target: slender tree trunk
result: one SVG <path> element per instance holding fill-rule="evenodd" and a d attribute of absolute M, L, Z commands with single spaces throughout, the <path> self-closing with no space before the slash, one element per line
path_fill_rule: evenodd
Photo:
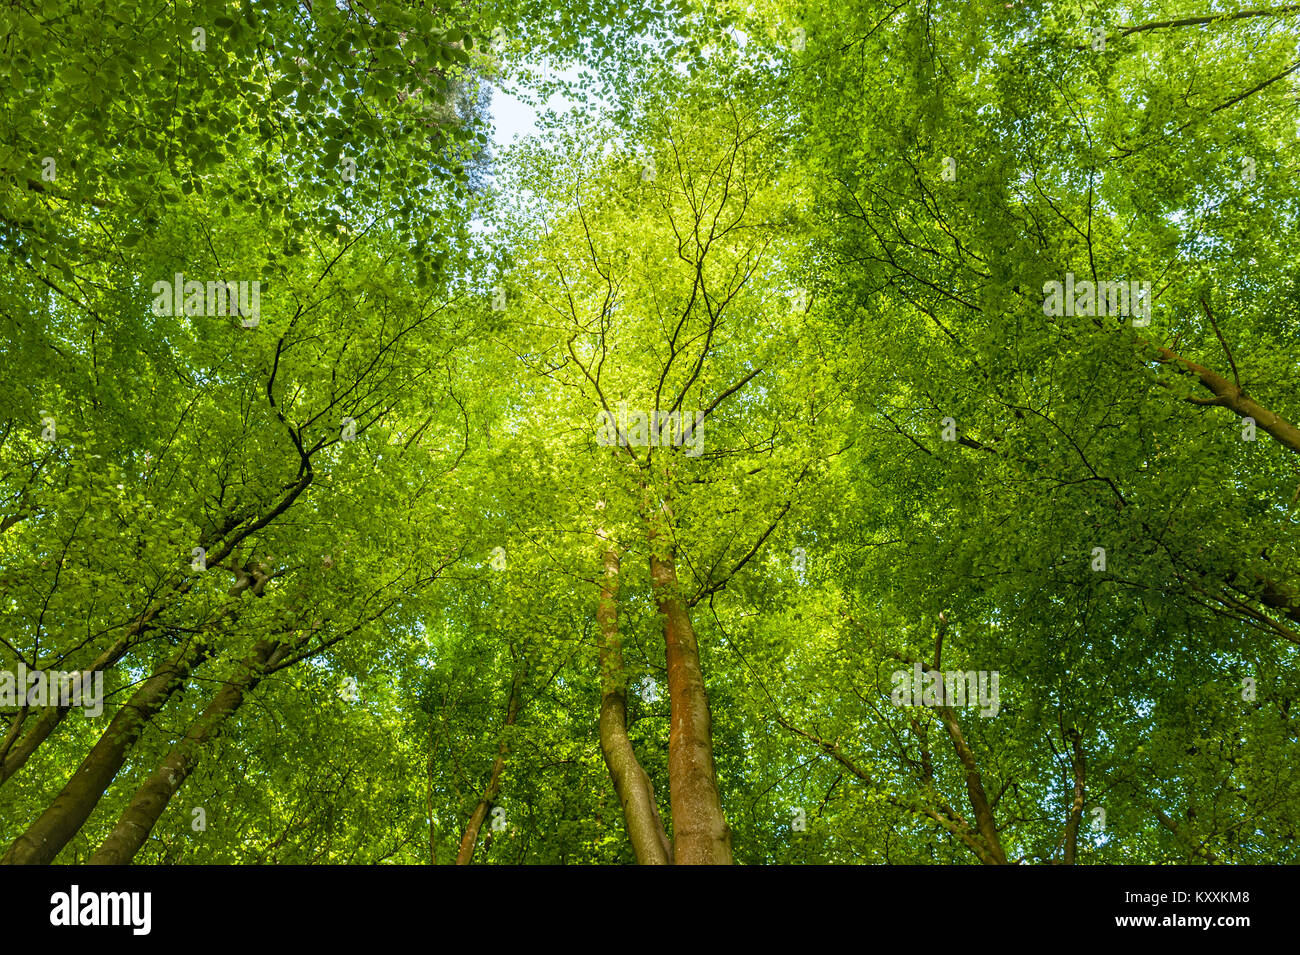
<path fill-rule="evenodd" d="M 204 746 L 219 733 L 225 721 L 239 708 L 248 692 L 255 688 L 265 674 L 266 668 L 285 656 L 291 647 L 277 641 L 263 640 L 241 664 L 241 672 L 223 684 L 202 714 L 191 725 L 184 738 L 171 749 L 151 775 L 141 785 L 108 836 L 87 862 L 93 865 L 124 865 L 130 863 L 145 841 L 173 796 L 180 788 L 197 763 Z"/>
<path fill-rule="evenodd" d="M 1072 754 L 1071 765 L 1073 777 L 1073 799 L 1065 831 L 1064 852 L 1064 864 L 1071 865 L 1076 864 L 1079 825 L 1082 818 L 1085 801 L 1086 767 L 1085 757 L 1082 749 L 1078 732 L 1073 730 L 1067 734 L 1071 746 Z"/>
<path fill-rule="evenodd" d="M 51 707 L 46 710 L 28 731 L 20 736 L 24 714 L 17 718 L 0 746 L 0 785 L 16 774 L 67 715 L 69 708 Z M 140 636 L 155 627 L 157 619 L 164 610 L 190 591 L 198 578 L 191 577 L 174 586 L 164 599 L 159 600 L 142 615 L 129 625 L 127 631 L 98 656 L 87 671 L 92 673 L 112 668 L 137 641 Z M 216 539 L 221 540 L 244 519 L 228 514 L 216 532 Z M 235 604 L 224 609 L 204 628 L 206 629 L 225 617 L 237 615 L 241 604 Z M 227 545 L 213 555 L 215 559 L 223 559 L 232 545 Z M 287 499 L 291 502 L 302 489 L 297 487 Z"/>
<path fill-rule="evenodd" d="M 12 777 L 27 761 L 69 712 L 70 707 L 53 706 L 45 709 L 27 732 L 19 736 L 22 722 L 16 717 L 0 753 L 4 759 L 0 763 L 0 785 Z M 130 645 L 130 637 L 137 631 L 133 628 L 132 632 L 122 636 L 96 659 L 87 672 L 92 673 L 109 668 L 118 661 Z"/>
<path fill-rule="evenodd" d="M 604 552 L 604 581 L 600 593 L 597 614 L 600 633 L 599 658 L 602 692 L 599 720 L 599 733 L 602 752 L 622 808 L 626 829 L 638 864 L 664 865 L 672 863 L 672 850 L 657 806 L 652 781 L 639 762 L 627 732 L 627 681 L 618 622 L 617 600 L 620 559 L 611 545 Z M 598 537 L 607 542 L 606 534 L 598 529 Z"/>
<path fill-rule="evenodd" d="M 20 736 L 21 722 L 15 721 L 0 750 L 0 785 L 8 780 L 21 768 L 69 712 L 69 707 L 48 707 L 28 730 Z M 147 615 L 140 619 L 94 660 L 87 672 L 92 673 L 109 669 L 116 664 L 132 645 L 134 639 L 149 628 L 164 606 L 159 603 Z"/>
<path fill-rule="evenodd" d="M 953 743 L 956 752 L 966 771 L 966 783 L 969 800 L 975 815 L 976 826 L 988 850 L 986 864 L 1007 864 L 1007 860 L 997 832 L 996 821 L 982 783 L 982 777 L 973 754 L 965 740 L 953 707 L 944 705 L 936 708 Z"/>
<path fill-rule="evenodd" d="M 206 644 L 189 643 L 143 683 L 128 702 L 117 713 L 98 741 L 48 808 L 13 844 L 1 860 L 0 864 L 49 864 L 83 825 L 124 763 L 127 755 L 148 721 L 159 712 L 177 689 L 184 683 L 192 669 L 204 660 L 209 652 Z"/>
<path fill-rule="evenodd" d="M 463 833 L 456 861 L 456 865 L 467 865 L 471 863 L 479 834 L 490 808 L 500 791 L 500 780 L 508 748 L 507 740 L 502 739 L 492 768 L 488 785 L 467 823 Z M 519 710 L 522 682 L 522 673 L 517 672 L 512 682 L 505 724 L 506 729 L 514 725 Z"/>
<path fill-rule="evenodd" d="M 648 525 L 648 537 L 651 547 L 650 570 L 665 637 L 670 702 L 669 773 L 675 864 L 732 864 L 731 835 L 723 813 L 716 780 L 711 733 L 711 718 L 695 633 L 680 590 L 673 553 L 664 536 L 662 522 L 668 518 L 668 507 L 665 503 L 659 515 L 651 515 Z"/>

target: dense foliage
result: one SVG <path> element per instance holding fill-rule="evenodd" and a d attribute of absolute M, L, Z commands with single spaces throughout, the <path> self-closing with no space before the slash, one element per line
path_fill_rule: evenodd
<path fill-rule="evenodd" d="M 54 0 L 0 10 L 0 331 L 0 672 L 0 848 L 7 863 L 1296 863 L 1300 812 L 1300 185 L 1300 8 L 1191 3 L 715 2 L 442 5 L 394 0 L 284 3 Z M 551 104 L 538 135 L 490 147 L 493 89 Z M 14 687 L 31 671 L 97 673 L 103 712 Z"/>

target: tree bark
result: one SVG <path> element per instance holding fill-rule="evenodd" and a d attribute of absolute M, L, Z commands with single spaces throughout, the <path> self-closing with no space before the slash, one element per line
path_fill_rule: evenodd
<path fill-rule="evenodd" d="M 1251 417 L 1258 427 L 1294 453 L 1300 453 L 1300 429 L 1285 418 L 1249 397 L 1239 385 L 1208 368 L 1186 359 L 1170 349 L 1141 339 L 1140 344 L 1148 344 L 1155 350 L 1155 360 L 1172 367 L 1185 374 L 1194 375 L 1200 384 L 1215 396 L 1214 398 L 1188 398 L 1188 402 L 1199 405 L 1225 407 L 1242 418 Z"/>
<path fill-rule="evenodd" d="M 976 827 L 988 852 L 982 857 L 985 864 L 1007 865 L 1006 856 L 998 835 L 995 817 L 983 786 L 982 779 L 975 756 L 964 738 L 957 715 L 949 700 L 945 699 L 945 704 L 935 708 L 952 742 L 956 753 L 965 770 L 968 798 L 975 816 Z M 924 667 L 928 671 L 939 672 L 942 681 L 941 667 L 943 639 L 950 622 L 940 613 L 933 667 Z"/>
<path fill-rule="evenodd" d="M 0 785 L 16 774 L 67 715 L 69 708 L 49 707 L 28 731 L 20 736 L 21 721 L 17 719 L 0 747 Z M 142 635 L 157 627 L 157 618 L 181 596 L 185 595 L 193 587 L 196 577 L 179 584 L 166 599 L 157 602 L 130 625 L 128 629 L 96 658 L 87 672 L 108 671 L 137 643 Z M 223 619 L 239 615 L 242 605 L 237 603 L 226 607 L 211 621 L 204 625 L 203 629 L 209 629 Z M 234 524 L 234 519 L 229 517 L 219 532 L 224 535 Z"/>
<path fill-rule="evenodd" d="M 0 785 L 18 772 L 69 712 L 70 707 L 52 706 L 46 709 L 26 732 L 19 736 L 22 725 L 21 719 L 16 718 L 0 752 Z M 92 673 L 108 669 L 116 663 L 130 646 L 130 639 L 137 630 L 133 629 L 132 633 L 122 636 L 96 659 L 87 672 Z"/>
<path fill-rule="evenodd" d="M 638 864 L 650 865 L 672 864 L 672 848 L 666 834 L 656 801 L 652 782 L 638 760 L 627 731 L 627 681 L 618 622 L 617 599 L 619 583 L 620 558 L 612 546 L 608 546 L 603 555 L 604 581 L 600 592 L 597 614 L 600 633 L 599 659 L 602 693 L 599 720 L 599 733 L 602 753 L 623 811 L 625 826 Z M 598 530 L 597 535 L 603 541 L 609 540 L 603 531 Z"/>
<path fill-rule="evenodd" d="M 199 760 L 203 747 L 219 733 L 225 721 L 239 708 L 248 692 L 255 688 L 262 678 L 266 668 L 288 652 L 289 645 L 264 639 L 241 664 L 241 672 L 222 686 L 202 714 L 191 725 L 184 738 L 171 749 L 151 775 L 141 785 L 110 833 L 87 862 L 93 865 L 124 865 L 130 863 L 144 843 L 174 794 L 180 788 Z"/>
<path fill-rule="evenodd" d="M 95 745 L 51 804 L 31 826 L 15 840 L 0 864 L 49 864 L 83 825 L 124 763 L 127 755 L 148 721 L 158 713 L 191 672 L 209 653 L 207 644 L 189 643 L 143 683 L 128 702 L 120 709 Z"/>
<path fill-rule="evenodd" d="M 670 701 L 669 774 L 675 864 L 732 864 L 731 836 L 718 793 L 711 735 L 711 718 L 695 633 L 682 596 L 671 546 L 665 548 L 663 525 L 669 510 L 666 503 L 659 514 L 650 516 L 647 533 L 651 547 L 650 570 L 665 638 Z"/>
<path fill-rule="evenodd" d="M 0 754 L 4 758 L 0 764 L 0 785 L 8 780 L 22 767 L 67 715 L 69 707 L 48 707 L 26 733 L 17 736 L 22 724 L 16 722 L 7 737 Z M 150 629 L 164 608 L 163 604 L 159 603 L 137 621 L 122 635 L 100 654 L 86 672 L 92 673 L 107 670 L 116 664 L 132 645 L 136 637 Z"/>
<path fill-rule="evenodd" d="M 953 743 L 956 752 L 966 771 L 966 782 L 968 797 L 975 815 L 977 828 L 988 849 L 987 864 L 1007 864 L 1006 857 L 998 835 L 994 815 L 982 784 L 982 778 L 972 752 L 964 739 L 953 708 L 949 706 L 942 706 L 937 709 Z"/>
<path fill-rule="evenodd" d="M 468 820 L 462 836 L 456 861 L 456 865 L 467 865 L 471 863 L 479 834 L 490 808 L 500 791 L 500 780 L 508 748 L 507 740 L 502 739 L 492 768 L 488 785 L 482 797 Z M 519 710 L 522 681 L 522 674 L 517 672 L 512 682 L 505 724 L 506 729 L 514 725 Z"/>
<path fill-rule="evenodd" d="M 1073 799 L 1065 831 L 1064 852 L 1064 864 L 1071 865 L 1076 864 L 1079 826 L 1082 818 L 1085 801 L 1086 763 L 1080 740 L 1080 735 L 1076 729 L 1067 733 L 1072 753 L 1071 764 L 1073 779 Z"/>

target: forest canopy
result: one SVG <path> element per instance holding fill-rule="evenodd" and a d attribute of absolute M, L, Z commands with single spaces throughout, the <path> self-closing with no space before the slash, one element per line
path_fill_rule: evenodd
<path fill-rule="evenodd" d="M 1300 6 L 1185 0 L 1153 2 L 551 2 L 50 0 L 0 9 L 0 858 L 6 864 L 1153 864 L 1295 864 L 1300 816 Z M 493 138 L 504 96 L 534 104 L 536 133 Z"/>

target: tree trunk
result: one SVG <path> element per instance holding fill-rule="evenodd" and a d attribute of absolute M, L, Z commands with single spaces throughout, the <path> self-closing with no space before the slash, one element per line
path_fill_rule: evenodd
<path fill-rule="evenodd" d="M 0 785 L 12 777 L 38 749 L 69 712 L 70 707 L 53 706 L 46 708 L 26 732 L 19 736 L 22 724 L 20 718 L 16 717 L 0 753 Z M 123 636 L 100 655 L 87 672 L 92 673 L 107 669 L 117 662 L 129 647 L 129 636 Z"/>
<path fill-rule="evenodd" d="M 1072 730 L 1067 734 L 1072 752 L 1071 765 L 1073 777 L 1073 798 L 1065 831 L 1064 854 L 1064 864 L 1071 865 L 1076 864 L 1079 825 L 1082 818 L 1085 802 L 1086 764 L 1080 741 L 1080 736 L 1077 730 Z"/>
<path fill-rule="evenodd" d="M 19 737 L 22 723 L 21 715 L 15 721 L 0 747 L 0 786 L 16 773 L 67 715 L 68 708 L 50 707 L 27 732 Z M 157 626 L 156 621 L 162 612 L 191 590 L 198 578 L 190 577 L 171 588 L 166 597 L 157 601 L 90 665 L 89 672 L 111 669 L 135 643 L 140 636 Z M 215 532 L 217 541 L 222 539 L 244 519 L 228 514 Z M 223 618 L 238 615 L 241 604 L 236 604 L 221 611 L 204 629 L 209 628 Z M 212 556 L 221 560 L 230 551 L 231 545 L 227 545 Z M 302 488 L 295 488 L 287 499 L 291 502 L 299 494 Z M 285 508 L 283 502 L 276 513 Z"/>
<path fill-rule="evenodd" d="M 661 522 L 669 510 L 665 503 L 660 516 L 651 516 L 647 535 L 651 546 L 650 571 L 664 631 L 670 696 L 669 778 L 675 864 L 732 864 L 731 833 L 724 817 L 717 785 L 711 737 L 711 718 L 695 633 L 680 591 L 672 548 L 665 548 Z"/>
<path fill-rule="evenodd" d="M 0 864 L 49 864 L 83 825 L 124 763 L 127 755 L 148 721 L 154 717 L 209 652 L 206 644 L 188 644 L 142 684 L 129 701 L 117 713 L 98 741 L 48 808 L 13 844 L 1 860 Z"/>
<path fill-rule="evenodd" d="M 508 749 L 507 741 L 503 739 L 500 744 L 492 768 L 489 782 L 483 796 L 476 806 L 464 830 L 456 861 L 456 865 L 467 865 L 471 863 L 479 834 L 490 808 L 500 791 L 500 779 Z M 514 725 L 519 709 L 522 674 L 517 672 L 512 682 L 505 725 L 507 729 Z"/>
<path fill-rule="evenodd" d="M 245 697 L 261 680 L 266 668 L 289 651 L 288 645 L 264 639 L 241 664 L 242 672 L 223 684 L 202 714 L 190 727 L 184 738 L 171 749 L 151 775 L 144 781 L 108 836 L 87 862 L 93 865 L 124 865 L 130 863 L 145 841 L 173 796 L 180 788 L 197 763 L 204 746 L 218 734 L 227 718 L 239 708 Z"/>
<path fill-rule="evenodd" d="M 988 850 L 988 855 L 984 860 L 986 864 L 1007 864 L 1007 860 L 997 832 L 996 821 L 982 783 L 982 777 L 973 754 L 964 738 L 954 709 L 946 705 L 936 708 L 948 732 L 958 756 L 966 772 L 966 783 L 969 800 L 975 815 L 977 828 Z"/>
<path fill-rule="evenodd" d="M 22 724 L 16 721 L 6 739 L 0 754 L 3 758 L 0 764 L 0 785 L 11 777 L 20 769 L 64 718 L 70 710 L 65 707 L 48 707 L 26 733 L 17 736 Z M 117 663 L 132 645 L 134 638 L 149 629 L 164 607 L 160 602 L 111 645 L 103 651 L 86 672 L 92 673 L 107 670 Z"/>
<path fill-rule="evenodd" d="M 612 547 L 608 547 L 603 556 L 605 580 L 600 592 L 597 614 L 600 633 L 599 658 L 602 692 L 599 720 L 599 733 L 602 752 L 622 808 L 625 825 L 638 864 L 672 864 L 672 852 L 657 805 L 651 780 L 639 762 L 627 732 L 627 682 L 618 623 L 617 599 L 620 559 Z M 605 533 L 598 529 L 598 537 L 607 541 Z"/>

